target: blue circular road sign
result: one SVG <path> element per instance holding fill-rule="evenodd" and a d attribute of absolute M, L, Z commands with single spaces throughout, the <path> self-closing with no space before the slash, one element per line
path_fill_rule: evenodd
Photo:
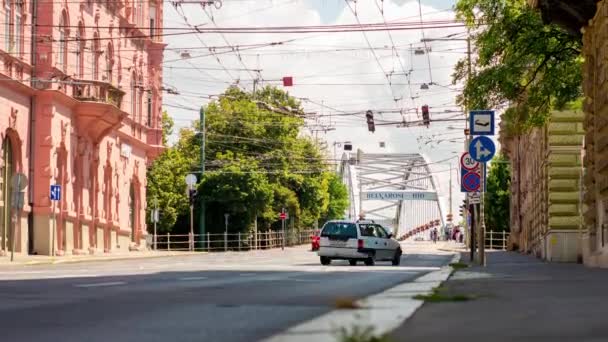
<path fill-rule="evenodd" d="M 469 152 L 472 158 L 478 162 L 485 163 L 491 160 L 495 154 L 496 148 L 494 142 L 489 138 L 485 136 L 478 136 L 472 140 L 469 146 Z"/>

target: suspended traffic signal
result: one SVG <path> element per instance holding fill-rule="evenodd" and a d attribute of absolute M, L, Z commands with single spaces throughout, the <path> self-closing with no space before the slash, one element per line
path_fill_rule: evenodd
<path fill-rule="evenodd" d="M 423 105 L 421 109 L 422 109 L 423 124 L 428 128 L 430 124 L 430 120 L 429 107 L 428 105 Z"/>
<path fill-rule="evenodd" d="M 375 133 L 375 125 L 374 121 L 373 112 L 370 110 L 369 109 L 366 113 L 366 117 L 368 128 L 369 131 L 373 133 L 374 131 Z"/>

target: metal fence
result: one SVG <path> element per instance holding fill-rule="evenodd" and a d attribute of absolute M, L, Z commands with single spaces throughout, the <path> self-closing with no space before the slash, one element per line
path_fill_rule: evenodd
<path fill-rule="evenodd" d="M 507 250 L 507 244 L 509 237 L 509 232 L 501 231 L 486 231 L 485 238 L 486 239 L 485 243 L 486 249 L 492 249 Z"/>
<path fill-rule="evenodd" d="M 303 231 L 287 231 L 283 237 L 283 232 L 279 231 L 272 231 L 252 233 L 228 233 L 212 234 L 208 233 L 203 235 L 195 234 L 182 234 L 180 235 L 167 233 L 162 235 L 152 236 L 152 240 L 149 247 L 155 250 L 180 251 L 246 251 L 260 249 L 268 249 L 307 244 L 311 242 L 311 236 L 316 232 L 313 230 L 305 230 Z"/>

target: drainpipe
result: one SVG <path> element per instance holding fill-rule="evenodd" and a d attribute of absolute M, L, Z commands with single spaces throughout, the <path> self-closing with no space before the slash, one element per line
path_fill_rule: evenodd
<path fill-rule="evenodd" d="M 28 240 L 28 253 L 34 253 L 34 219 L 33 215 L 34 199 L 34 171 L 35 151 L 36 136 L 35 131 L 36 124 L 35 103 L 36 105 L 35 95 L 30 96 L 30 104 L 29 115 L 30 119 L 29 126 L 29 144 L 28 149 L 29 157 L 28 161 L 29 167 L 28 173 L 29 181 L 29 188 L 28 192 L 29 204 L 31 209 L 28 216 L 29 237 Z M 36 71 L 37 57 L 36 53 L 37 27 L 37 0 L 32 0 L 32 21 L 31 25 L 32 33 L 30 59 L 31 68 L 30 85 L 32 88 L 36 89 Z"/>

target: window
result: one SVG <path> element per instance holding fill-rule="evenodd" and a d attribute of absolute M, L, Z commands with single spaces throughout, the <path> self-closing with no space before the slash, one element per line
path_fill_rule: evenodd
<path fill-rule="evenodd" d="M 137 90 L 136 79 L 136 75 L 134 72 L 132 75 L 131 81 L 131 85 L 130 89 L 131 93 L 131 114 L 133 119 L 135 118 L 137 111 Z"/>
<path fill-rule="evenodd" d="M 155 37 L 156 31 L 156 7 L 150 7 L 149 10 L 149 31 L 150 37 L 154 40 L 157 38 Z"/>
<path fill-rule="evenodd" d="M 23 3 L 21 0 L 17 0 L 15 4 L 15 39 L 16 55 L 21 58 L 23 54 L 23 29 L 24 29 L 22 20 L 23 16 Z"/>
<path fill-rule="evenodd" d="M 357 238 L 357 231 L 356 225 L 352 223 L 336 222 L 328 222 L 324 227 L 321 233 L 321 237 L 338 238 Z"/>
<path fill-rule="evenodd" d="M 375 227 L 375 229 L 376 237 L 381 238 L 387 239 L 388 238 L 388 234 L 387 233 L 382 226 L 378 225 L 374 225 Z"/>
<path fill-rule="evenodd" d="M 77 75 L 80 79 L 84 78 L 84 55 L 85 49 L 84 30 L 84 26 L 82 22 L 79 22 L 78 27 L 76 34 L 76 43 L 78 46 L 76 52 L 76 69 Z"/>
<path fill-rule="evenodd" d="M 5 48 L 7 52 L 11 52 L 12 48 L 11 44 L 12 34 L 11 18 L 12 18 L 11 10 L 11 6 L 9 0 L 5 0 L 5 14 L 4 18 L 5 26 Z"/>
<path fill-rule="evenodd" d="M 68 39 L 67 30 L 67 18 L 65 12 L 63 12 L 61 18 L 59 29 L 59 52 L 58 63 L 61 70 L 65 72 L 67 68 L 67 37 Z"/>
<path fill-rule="evenodd" d="M 98 41 L 99 36 L 97 32 L 95 32 L 92 44 L 92 56 L 91 60 L 92 64 L 92 76 L 94 80 L 98 80 L 99 75 L 98 74 L 99 72 L 98 68 L 99 46 L 99 39 Z"/>
<path fill-rule="evenodd" d="M 135 0 L 133 1 L 137 1 L 137 15 L 135 19 L 136 20 L 136 24 L 140 26 L 143 26 L 143 0 Z"/>
<path fill-rule="evenodd" d="M 152 98 L 150 93 L 147 93 L 147 100 L 146 98 L 147 106 L 147 123 L 146 123 L 148 127 L 152 127 Z"/>
<path fill-rule="evenodd" d="M 143 79 L 140 75 L 139 79 L 138 86 L 139 89 L 137 101 L 137 121 L 138 123 L 142 123 L 143 113 L 143 91 L 144 93 L 143 84 Z"/>
<path fill-rule="evenodd" d="M 375 232 L 374 228 L 372 224 L 359 224 L 361 236 L 371 237 L 375 237 Z"/>
<path fill-rule="evenodd" d="M 106 51 L 106 73 L 105 78 L 108 83 L 112 83 L 113 81 L 113 48 L 111 43 L 108 43 L 108 45 Z"/>

